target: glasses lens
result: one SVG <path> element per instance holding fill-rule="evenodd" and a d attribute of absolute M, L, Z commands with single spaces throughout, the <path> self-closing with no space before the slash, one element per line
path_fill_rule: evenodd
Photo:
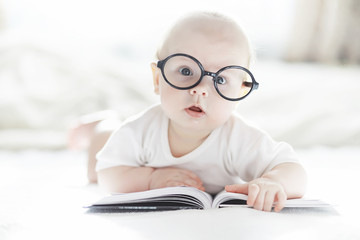
<path fill-rule="evenodd" d="M 167 60 L 164 66 L 164 74 L 166 79 L 173 85 L 177 87 L 184 88 L 189 87 L 195 84 L 201 77 L 201 69 L 197 62 L 190 58 L 185 56 L 174 56 Z"/>
<path fill-rule="evenodd" d="M 252 87 L 252 79 L 250 75 L 245 71 L 239 68 L 229 68 L 220 72 L 215 80 L 218 89 L 221 94 L 226 97 L 232 99 L 238 99 L 246 96 L 251 91 Z"/>

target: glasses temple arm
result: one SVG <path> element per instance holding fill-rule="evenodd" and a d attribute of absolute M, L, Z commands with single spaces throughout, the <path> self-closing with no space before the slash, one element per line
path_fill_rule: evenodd
<path fill-rule="evenodd" d="M 259 83 L 255 82 L 245 82 L 243 83 L 245 87 L 253 87 L 253 89 L 258 89 L 259 85 Z"/>

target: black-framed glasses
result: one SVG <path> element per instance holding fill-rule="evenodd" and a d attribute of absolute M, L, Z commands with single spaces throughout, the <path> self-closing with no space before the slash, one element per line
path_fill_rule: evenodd
<path fill-rule="evenodd" d="M 204 76 L 211 76 L 216 90 L 219 95 L 225 99 L 231 101 L 238 101 L 243 99 L 250 94 L 252 90 L 258 89 L 259 83 L 255 81 L 253 74 L 247 69 L 243 67 L 234 65 L 223 67 L 215 73 L 213 72 L 206 71 L 200 62 L 195 58 L 187 54 L 179 53 L 171 55 L 164 59 L 157 62 L 157 67 L 161 69 L 162 75 L 165 81 L 174 88 L 181 90 L 185 90 L 193 88 L 201 82 Z"/>

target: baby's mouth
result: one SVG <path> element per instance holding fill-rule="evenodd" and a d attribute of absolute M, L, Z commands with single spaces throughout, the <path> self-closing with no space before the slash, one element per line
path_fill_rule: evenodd
<path fill-rule="evenodd" d="M 189 110 L 201 113 L 202 112 L 204 111 L 199 107 L 193 106 L 189 108 Z"/>
<path fill-rule="evenodd" d="M 199 106 L 195 106 L 195 105 L 190 107 L 185 109 L 185 110 L 191 117 L 198 118 L 203 117 L 205 115 L 205 111 Z"/>

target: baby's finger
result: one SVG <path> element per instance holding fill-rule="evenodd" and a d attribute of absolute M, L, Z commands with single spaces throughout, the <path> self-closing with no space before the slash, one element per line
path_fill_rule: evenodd
<path fill-rule="evenodd" d="M 205 191 L 205 189 L 202 183 L 197 182 L 191 179 L 189 179 L 185 181 L 185 183 L 190 185 L 191 186 L 199 189 L 200 190 Z"/>
<path fill-rule="evenodd" d="M 198 189 L 203 191 L 205 190 L 203 186 L 198 184 L 193 180 L 189 179 L 184 179 L 186 180 L 175 180 L 169 181 L 166 183 L 166 187 L 170 187 L 185 186 L 198 188 Z"/>
<path fill-rule="evenodd" d="M 258 194 L 257 195 L 256 199 L 253 205 L 253 209 L 254 208 L 261 211 L 262 210 L 263 210 L 264 205 L 264 201 L 266 193 L 266 191 L 265 191 L 261 189 L 260 189 Z"/>
<path fill-rule="evenodd" d="M 248 190 L 249 186 L 246 182 L 245 184 L 239 184 L 227 185 L 225 186 L 225 190 L 228 192 L 240 193 L 248 195 L 246 194 L 248 194 Z"/>
<path fill-rule="evenodd" d="M 182 169 L 182 171 L 181 172 L 187 176 L 191 178 L 200 184 L 202 184 L 202 182 L 200 178 L 194 173 L 191 171 L 186 169 Z"/>
<path fill-rule="evenodd" d="M 286 199 L 287 199 L 286 193 L 283 191 L 279 191 L 281 192 L 278 192 L 276 196 L 277 196 L 277 202 L 274 209 L 275 212 L 279 212 L 284 208 Z"/>
<path fill-rule="evenodd" d="M 263 210 L 266 211 L 270 212 L 272 209 L 272 208 L 274 201 L 275 197 L 275 193 L 271 191 L 267 191 L 265 196 Z"/>
<path fill-rule="evenodd" d="M 170 181 L 166 183 L 166 187 L 172 187 L 183 186 L 187 186 L 184 182 L 178 181 Z"/>
<path fill-rule="evenodd" d="M 200 185 L 195 180 L 191 179 L 185 179 L 184 182 L 186 184 L 189 186 L 195 187 L 199 187 Z"/>
<path fill-rule="evenodd" d="M 252 206 L 254 206 L 255 201 L 257 198 L 258 194 L 260 190 L 259 186 L 255 184 L 250 184 L 248 187 L 248 196 L 247 205 Z"/>

